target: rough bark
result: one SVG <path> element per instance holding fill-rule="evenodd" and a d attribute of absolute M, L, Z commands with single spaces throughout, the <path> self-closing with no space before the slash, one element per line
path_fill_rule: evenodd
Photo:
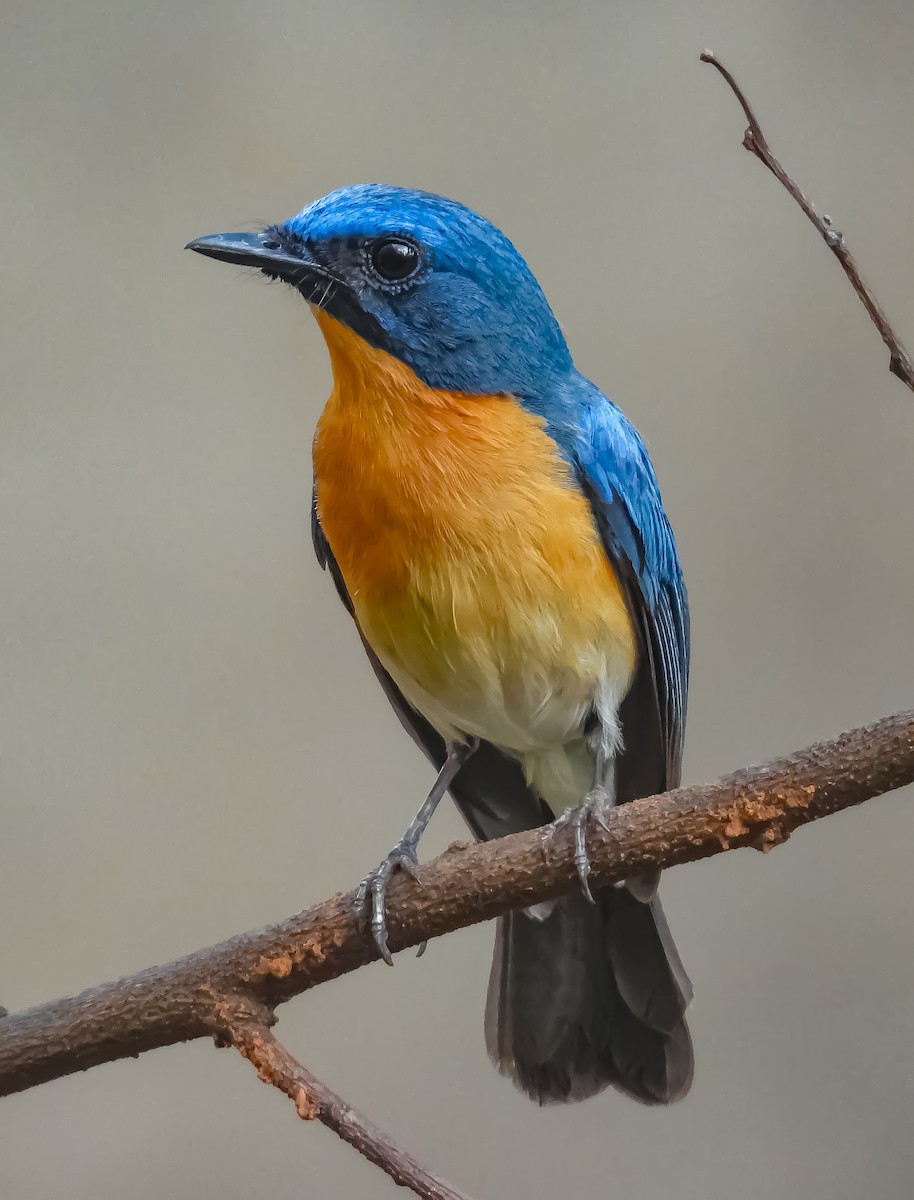
<path fill-rule="evenodd" d="M 225 1004 L 247 1004 L 256 1012 L 267 1011 L 312 987 L 368 964 L 378 953 L 359 925 L 352 892 L 332 897 L 283 922 L 239 936 L 176 961 L 0 1020 L 0 1095 L 16 1092 L 64 1075 L 161 1046 L 209 1035 L 232 1040 Z M 740 770 L 711 785 L 688 787 L 618 808 L 610 814 L 605 830 L 593 823 L 586 838 L 595 884 L 603 884 L 745 846 L 768 850 L 782 842 L 798 827 L 914 781 L 914 712 L 904 712 L 758 767 Z M 390 946 L 395 951 L 571 890 L 577 885 L 570 831 L 562 828 L 553 839 L 537 830 L 478 845 L 453 844 L 442 856 L 419 868 L 415 879 L 396 877 L 389 891 Z"/>

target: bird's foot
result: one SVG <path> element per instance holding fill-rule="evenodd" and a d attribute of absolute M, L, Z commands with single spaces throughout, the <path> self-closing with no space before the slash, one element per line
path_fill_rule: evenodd
<path fill-rule="evenodd" d="M 604 829 L 608 828 L 606 821 L 606 813 L 612 806 L 612 801 L 605 787 L 597 786 L 589 792 L 580 806 L 567 809 L 554 822 L 552 828 L 552 836 L 561 829 L 571 825 L 574 839 L 574 861 L 582 891 L 590 903 L 596 903 L 588 882 L 591 868 L 586 848 L 587 823 L 593 819 Z"/>
<path fill-rule="evenodd" d="M 366 876 L 359 886 L 356 901 L 363 927 L 371 936 L 381 957 L 389 966 L 394 964 L 388 945 L 388 934 L 386 914 L 386 893 L 392 876 L 398 870 L 402 870 L 414 878 L 418 862 L 416 847 L 412 840 L 403 839 L 390 851 L 384 860 Z M 425 947 L 424 942 L 419 951 L 420 955 Z"/>

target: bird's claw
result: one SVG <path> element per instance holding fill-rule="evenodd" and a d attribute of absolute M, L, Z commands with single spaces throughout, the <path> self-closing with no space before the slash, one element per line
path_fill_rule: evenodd
<path fill-rule="evenodd" d="M 380 864 L 368 874 L 359 886 L 356 899 L 357 908 L 363 928 L 367 927 L 382 959 L 389 965 L 393 966 L 393 959 L 388 946 L 388 933 L 386 915 L 386 893 L 391 877 L 399 869 L 414 877 L 418 866 L 418 860 L 415 845 L 405 840 L 397 844 Z"/>
<path fill-rule="evenodd" d="M 566 809 L 555 821 L 552 828 L 552 837 L 560 829 L 570 825 L 573 831 L 574 843 L 574 861 L 583 894 L 590 903 L 596 903 L 589 884 L 591 868 L 586 846 L 587 821 L 594 820 L 605 830 L 608 828 L 605 814 L 611 803 L 608 793 L 604 787 L 598 786 L 589 793 L 579 807 Z"/>

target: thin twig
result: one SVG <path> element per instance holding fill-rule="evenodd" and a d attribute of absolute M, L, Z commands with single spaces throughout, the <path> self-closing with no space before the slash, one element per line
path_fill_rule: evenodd
<path fill-rule="evenodd" d="M 229 1025 L 217 1002 L 219 996 L 236 996 L 268 1010 L 313 986 L 368 964 L 377 954 L 356 913 L 354 892 L 331 898 L 277 925 L 239 936 L 172 963 L 4 1018 L 0 1023 L 0 1097 L 62 1076 L 158 1047 L 204 1036 L 225 1037 Z M 595 883 L 604 884 L 744 846 L 770 850 L 802 825 L 914 781 L 914 712 L 905 712 L 810 747 L 786 759 L 742 770 L 710 785 L 690 787 L 622 806 L 609 814 L 605 830 L 593 822 L 586 838 Z M 564 829 L 551 841 L 538 829 L 478 845 L 456 845 L 409 877 L 396 876 L 388 894 L 390 945 L 395 952 L 443 934 L 574 890 L 578 885 L 571 834 Z"/>
<path fill-rule="evenodd" d="M 863 279 L 841 232 L 833 227 L 831 219 L 827 214 L 819 215 L 812 204 L 772 152 L 752 107 L 742 89 L 728 69 L 711 50 L 705 50 L 700 56 L 700 61 L 712 65 L 725 79 L 742 108 L 748 124 L 743 140 L 744 147 L 755 155 L 779 181 L 800 207 L 821 235 L 829 248 L 837 258 L 889 351 L 890 357 L 890 371 L 914 392 L 914 362 L 896 334 L 884 311 Z"/>
<path fill-rule="evenodd" d="M 318 1120 L 385 1172 L 398 1184 L 408 1188 L 425 1200 L 467 1200 L 464 1195 L 429 1173 L 409 1154 L 316 1078 L 275 1038 L 267 1025 L 251 1021 L 240 1021 L 227 1030 L 232 1043 L 255 1068 L 261 1080 L 281 1090 L 292 1100 L 298 1114 L 304 1120 Z"/>

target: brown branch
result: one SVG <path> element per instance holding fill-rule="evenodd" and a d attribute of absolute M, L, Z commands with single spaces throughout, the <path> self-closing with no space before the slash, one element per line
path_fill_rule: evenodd
<path fill-rule="evenodd" d="M 467 1200 L 463 1195 L 429 1173 L 410 1155 L 317 1079 L 276 1040 L 269 1028 L 270 1018 L 268 1013 L 266 1021 L 248 1017 L 231 1020 L 227 1035 L 238 1050 L 255 1068 L 261 1080 L 279 1089 L 291 1099 L 299 1116 L 305 1121 L 318 1120 L 370 1161 L 381 1168 L 398 1184 L 409 1188 L 425 1200 Z"/>
<path fill-rule="evenodd" d="M 414 1159 L 316 1079 L 277 1042 L 270 1031 L 276 1005 L 309 988 L 366 964 L 376 953 L 356 918 L 353 892 L 326 901 L 282 923 L 242 935 L 182 959 L 0 1020 L 0 1097 L 79 1070 L 196 1037 L 211 1036 L 221 1045 L 233 1044 L 256 1068 L 261 1078 L 288 1094 L 302 1119 L 318 1119 L 401 1184 L 428 1200 L 462 1200 L 461 1195 L 423 1169 Z M 739 771 L 711 785 L 682 789 L 621 807 L 610 814 L 605 831 L 595 824 L 587 838 L 595 882 L 605 883 L 743 846 L 769 851 L 799 826 L 914 781 L 914 712 L 906 712 L 816 745 L 785 759 Z M 457 843 L 410 879 L 396 879 L 389 896 L 390 944 L 394 951 L 578 887 L 568 830 L 548 842 L 540 829 L 472 847 Z"/>
<path fill-rule="evenodd" d="M 353 893 L 337 895 L 292 918 L 119 981 L 11 1015 L 0 1021 L 0 1096 L 81 1070 L 162 1046 L 206 1035 L 231 1040 L 221 997 L 230 996 L 267 1010 L 314 986 L 368 964 L 377 954 L 356 920 Z M 914 781 L 914 712 L 904 712 L 761 766 L 741 770 L 710 785 L 688 787 L 623 806 L 611 812 L 605 831 L 595 824 L 586 838 L 596 883 L 604 884 L 744 846 L 770 850 L 800 826 Z M 550 845 L 540 829 L 477 845 L 458 844 L 418 870 L 415 879 L 396 877 L 389 891 L 390 945 L 395 951 L 574 889 L 577 885 L 569 830 L 562 830 Z"/>
<path fill-rule="evenodd" d="M 772 152 L 752 107 L 734 77 L 710 49 L 700 54 L 700 61 L 712 65 L 725 79 L 742 108 L 748 125 L 743 140 L 744 147 L 755 155 L 779 181 L 800 207 L 821 235 L 839 262 L 889 351 L 890 357 L 890 371 L 914 392 L 914 362 L 896 334 L 886 315 L 863 278 L 841 232 L 833 227 L 831 219 L 827 214 L 819 215 L 812 204 Z"/>

